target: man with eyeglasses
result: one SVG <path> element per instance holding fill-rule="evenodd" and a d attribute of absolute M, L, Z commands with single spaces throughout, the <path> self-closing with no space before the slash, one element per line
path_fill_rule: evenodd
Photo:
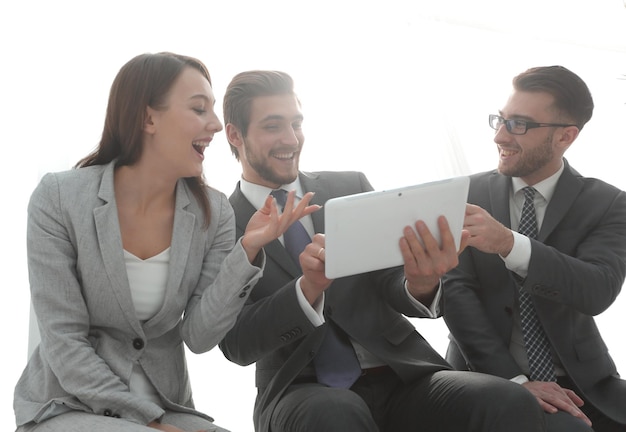
<path fill-rule="evenodd" d="M 513 92 L 501 112 L 489 116 L 489 125 L 494 129 L 499 159 L 498 170 L 472 175 L 464 228 L 470 232 L 469 247 L 461 254 L 459 265 L 444 276 L 445 319 L 451 333 L 447 359 L 454 367 L 495 375 L 517 382 L 533 394 L 544 411 L 549 431 L 588 431 L 603 432 L 626 431 L 626 381 L 621 380 L 593 318 L 611 306 L 623 286 L 626 272 L 626 193 L 600 180 L 583 177 L 570 166 L 564 155 L 592 115 L 594 105 L 589 89 L 579 76 L 561 66 L 531 68 L 513 79 Z"/>

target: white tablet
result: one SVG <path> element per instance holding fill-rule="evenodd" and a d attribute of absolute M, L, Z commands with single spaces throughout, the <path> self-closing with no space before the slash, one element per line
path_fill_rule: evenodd
<path fill-rule="evenodd" d="M 438 241 L 441 241 L 437 221 L 439 215 L 444 215 L 448 221 L 458 249 L 461 235 L 469 187 L 469 177 L 462 176 L 453 178 L 390 190 L 368 192 L 330 199 L 324 204 L 326 245 L 325 257 L 326 261 L 325 270 L 326 276 L 332 279 L 402 265 L 403 261 L 399 245 L 405 225 L 413 227 L 417 220 L 423 220 Z"/>

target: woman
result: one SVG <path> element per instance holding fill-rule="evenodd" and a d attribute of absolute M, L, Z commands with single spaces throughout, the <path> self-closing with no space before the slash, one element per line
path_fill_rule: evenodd
<path fill-rule="evenodd" d="M 41 334 L 41 343 L 31 357 L 16 387 L 14 405 L 19 432 L 52 431 L 170 431 L 225 430 L 213 425 L 211 417 L 194 410 L 182 341 L 196 354 L 212 349 L 231 328 L 252 287 L 260 277 L 266 259 L 261 247 L 280 236 L 293 221 L 320 208 L 308 205 L 310 194 L 295 207 L 292 195 L 281 216 L 271 198 L 251 219 L 244 236 L 235 244 L 234 215 L 225 195 L 205 185 L 202 170 L 204 151 L 222 126 L 213 109 L 215 101 L 207 68 L 196 59 L 170 53 L 139 55 L 122 67 L 112 85 L 101 142 L 95 151 L 80 161 L 74 170 L 44 176 L 30 198 L 27 232 L 28 260 L 31 295 Z"/>

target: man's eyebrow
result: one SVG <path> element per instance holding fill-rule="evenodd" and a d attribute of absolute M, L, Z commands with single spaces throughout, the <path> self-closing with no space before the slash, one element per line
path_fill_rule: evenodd
<path fill-rule="evenodd" d="M 274 121 L 277 120 L 285 120 L 286 118 L 285 116 L 277 114 L 272 114 L 263 118 L 260 122 Z M 303 115 L 298 115 L 294 117 L 293 116 L 293 120 L 303 120 Z"/>
<path fill-rule="evenodd" d="M 525 121 L 532 122 L 536 121 L 531 117 L 523 115 L 513 114 L 509 116 L 509 119 L 523 120 Z M 504 118 L 504 116 L 501 110 L 498 111 L 498 112 L 500 116 Z"/>

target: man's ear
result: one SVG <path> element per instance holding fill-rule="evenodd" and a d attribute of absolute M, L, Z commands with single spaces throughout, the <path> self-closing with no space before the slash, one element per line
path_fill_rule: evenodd
<path fill-rule="evenodd" d="M 150 107 L 146 107 L 146 111 L 144 117 L 143 126 L 143 130 L 145 133 L 152 134 L 156 133 L 156 126 L 155 122 L 156 118 L 156 111 Z"/>
<path fill-rule="evenodd" d="M 235 126 L 231 123 L 227 123 L 225 128 L 226 132 L 226 136 L 229 143 L 235 147 L 240 148 L 243 146 L 243 138 L 240 130 Z"/>
<path fill-rule="evenodd" d="M 579 134 L 580 130 L 575 126 L 568 126 L 563 128 L 558 140 L 558 145 L 563 152 L 568 149 L 571 144 L 575 141 Z"/>

